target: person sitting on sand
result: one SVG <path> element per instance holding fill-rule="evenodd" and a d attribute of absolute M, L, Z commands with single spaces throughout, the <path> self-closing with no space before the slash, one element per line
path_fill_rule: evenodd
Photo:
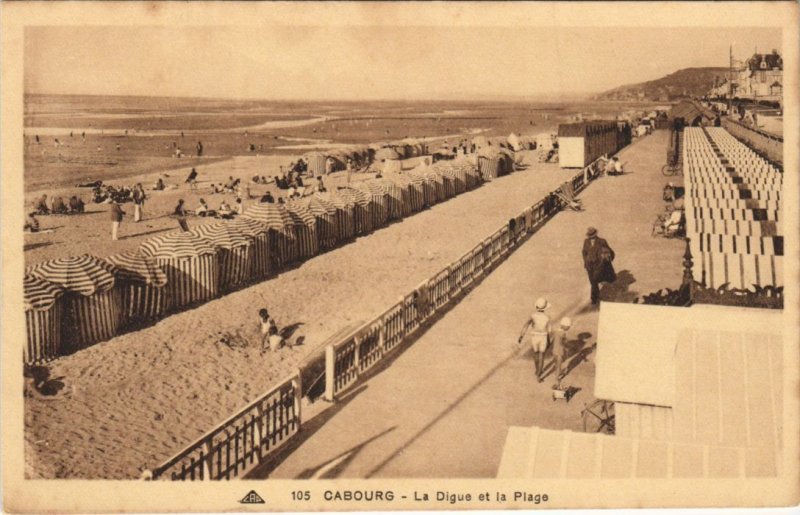
<path fill-rule="evenodd" d="M 47 195 L 43 194 L 37 202 L 35 209 L 36 214 L 43 215 L 50 215 L 50 209 L 47 205 Z"/>
<path fill-rule="evenodd" d="M 28 213 L 24 226 L 24 231 L 33 233 L 35 232 L 39 232 L 40 228 L 39 222 L 35 217 L 36 211 Z"/>
<path fill-rule="evenodd" d="M 241 198 L 237 198 L 235 203 L 234 210 L 235 214 L 242 215 L 244 211 L 243 204 L 243 202 Z"/>
<path fill-rule="evenodd" d="M 211 216 L 210 211 L 206 202 L 202 197 L 199 201 L 199 206 L 195 209 L 195 214 L 202 217 Z"/>
<path fill-rule="evenodd" d="M 84 213 L 85 207 L 84 202 L 78 196 L 72 195 L 69 200 L 69 208 L 71 213 Z"/>
<path fill-rule="evenodd" d="M 257 175 L 256 175 L 252 177 L 251 181 L 256 184 L 259 184 L 260 182 L 260 177 Z"/>
<path fill-rule="evenodd" d="M 278 197 L 277 202 L 280 205 L 284 205 L 285 203 L 284 198 L 282 197 Z"/>
<path fill-rule="evenodd" d="M 270 191 L 268 191 L 261 197 L 260 202 L 263 203 L 273 203 L 276 201 L 275 200 Z"/>
<path fill-rule="evenodd" d="M 153 189 L 156 191 L 163 191 L 165 188 L 164 182 L 162 178 L 158 178 L 155 184 Z"/>
<path fill-rule="evenodd" d="M 261 178 L 261 184 L 265 184 L 264 185 L 268 184 L 268 181 L 266 177 L 262 175 Z"/>
<path fill-rule="evenodd" d="M 323 180 L 322 176 L 317 176 L 316 179 L 317 179 L 316 190 L 318 192 L 323 193 L 321 192 L 326 192 L 327 190 L 323 182 Z"/>
<path fill-rule="evenodd" d="M 99 180 L 91 182 L 77 184 L 76 187 L 89 188 L 97 188 L 102 187 L 103 183 L 103 182 Z"/>
<path fill-rule="evenodd" d="M 233 211 L 230 205 L 223 199 L 220 205 L 218 212 L 218 216 L 222 218 L 229 219 L 233 217 Z"/>
<path fill-rule="evenodd" d="M 262 348 L 267 347 L 272 351 L 276 351 L 282 346 L 283 340 L 280 336 L 275 320 L 270 316 L 267 309 L 263 308 L 259 310 L 260 332 L 262 340 Z"/>

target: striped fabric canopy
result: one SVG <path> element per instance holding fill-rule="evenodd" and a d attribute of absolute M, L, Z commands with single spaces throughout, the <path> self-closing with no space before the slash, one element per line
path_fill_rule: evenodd
<path fill-rule="evenodd" d="M 263 234 L 268 233 L 269 227 L 265 224 L 251 218 L 239 217 L 226 223 L 233 229 L 250 238 L 255 238 Z"/>
<path fill-rule="evenodd" d="M 335 216 L 337 213 L 337 209 L 332 203 L 324 201 L 316 196 L 309 197 L 305 197 L 299 201 L 302 202 L 316 215 L 321 216 Z"/>
<path fill-rule="evenodd" d="M 64 292 L 62 288 L 57 285 L 32 275 L 25 275 L 23 279 L 25 311 L 35 310 L 40 311 L 44 311 L 50 309 L 57 300 Z"/>
<path fill-rule="evenodd" d="M 167 283 L 167 276 L 154 258 L 143 253 L 138 249 L 106 257 L 105 260 L 115 266 L 117 277 L 123 280 L 147 284 L 151 286 L 162 287 Z"/>
<path fill-rule="evenodd" d="M 315 196 L 319 201 L 326 202 L 338 209 L 347 210 L 351 209 L 355 207 L 355 203 L 349 200 L 345 196 L 339 195 L 338 191 L 316 193 Z"/>
<path fill-rule="evenodd" d="M 352 188 L 346 188 L 338 190 L 338 193 L 342 198 L 357 205 L 364 207 L 369 207 L 372 202 L 371 195 L 361 190 Z"/>
<path fill-rule="evenodd" d="M 295 226 L 304 225 L 313 227 L 316 223 L 316 217 L 308 207 L 303 202 L 295 201 L 291 201 L 286 204 L 287 211 Z"/>
<path fill-rule="evenodd" d="M 430 167 L 419 168 L 415 168 L 413 175 L 417 175 L 431 181 L 441 184 L 443 184 L 444 180 L 443 174 L 439 172 L 435 167 L 429 166 Z"/>
<path fill-rule="evenodd" d="M 216 248 L 207 240 L 192 232 L 176 231 L 151 238 L 142 243 L 139 248 L 145 254 L 157 258 L 188 258 L 212 254 L 216 254 Z"/>
<path fill-rule="evenodd" d="M 114 266 L 103 260 L 85 253 L 85 255 L 62 258 L 37 264 L 31 267 L 27 273 L 60 286 L 66 290 L 88 296 L 92 295 L 96 292 L 109 290 L 114 284 Z"/>
<path fill-rule="evenodd" d="M 269 203 L 259 203 L 252 206 L 243 213 L 242 217 L 252 219 L 264 223 L 270 228 L 282 231 L 293 224 L 293 221 L 285 208 L 279 204 Z"/>
<path fill-rule="evenodd" d="M 230 223 L 221 221 L 215 223 L 199 225 L 192 232 L 207 240 L 214 246 L 219 248 L 230 249 L 237 247 L 245 246 L 250 244 L 250 239 L 241 232 L 232 227 Z"/>

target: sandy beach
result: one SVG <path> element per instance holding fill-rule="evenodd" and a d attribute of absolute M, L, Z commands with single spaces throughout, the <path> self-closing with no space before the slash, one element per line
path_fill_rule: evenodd
<path fill-rule="evenodd" d="M 49 377 L 64 384 L 55 396 L 44 396 L 27 385 L 25 407 L 28 477 L 111 478 L 135 478 L 145 468 L 157 465 L 287 374 L 327 338 L 347 325 L 376 315 L 397 298 L 465 252 L 507 220 L 567 178 L 570 173 L 553 165 L 537 165 L 487 184 L 308 261 L 269 280 L 167 318 L 153 326 L 115 338 L 57 360 L 48 366 Z M 256 312 L 262 306 L 268 307 L 281 326 L 292 328 L 291 343 L 302 343 L 273 353 L 260 351 Z M 223 342 L 232 341 L 241 344 L 230 346 Z"/>

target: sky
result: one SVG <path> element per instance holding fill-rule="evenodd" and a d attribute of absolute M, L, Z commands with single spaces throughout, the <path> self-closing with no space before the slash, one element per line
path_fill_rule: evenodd
<path fill-rule="evenodd" d="M 24 79 L 26 93 L 128 95 L 314 100 L 539 98 L 591 94 L 623 85 L 655 79 L 682 68 L 704 66 L 727 66 L 730 44 L 737 58 L 746 58 L 757 48 L 761 53 L 781 48 L 781 30 L 766 28 L 626 28 L 470 27 L 403 27 L 381 26 L 206 27 L 86 26 L 25 27 Z"/>

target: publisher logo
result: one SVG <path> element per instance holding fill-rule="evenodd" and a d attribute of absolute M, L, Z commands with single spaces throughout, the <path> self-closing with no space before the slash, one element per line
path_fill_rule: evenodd
<path fill-rule="evenodd" d="M 263 498 L 253 490 L 249 491 L 239 502 L 242 504 L 264 504 L 265 502 Z"/>

